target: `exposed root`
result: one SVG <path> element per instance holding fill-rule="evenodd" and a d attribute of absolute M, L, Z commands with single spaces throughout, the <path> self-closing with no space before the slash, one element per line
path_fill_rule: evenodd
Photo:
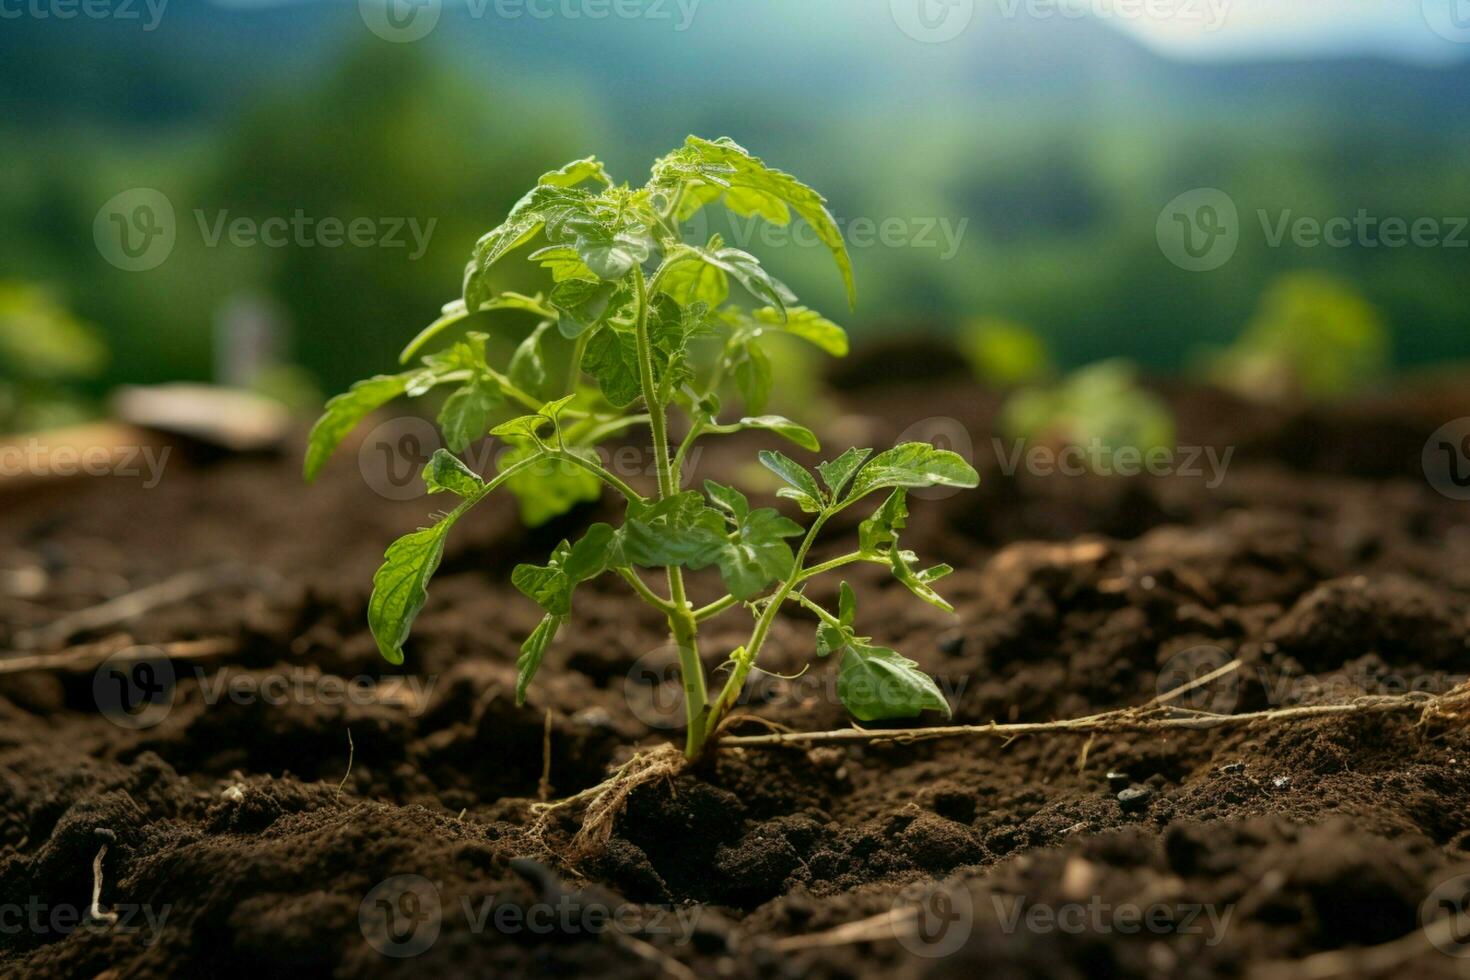
<path fill-rule="evenodd" d="M 108 844 L 104 842 L 93 861 L 93 886 L 91 904 L 88 913 L 89 921 L 108 924 L 115 924 L 119 918 L 116 912 L 104 911 L 101 907 L 101 896 L 103 885 L 103 863 L 108 850 Z M 108 841 L 115 839 L 115 835 L 109 830 L 99 829 L 96 834 Z"/>
<path fill-rule="evenodd" d="M 607 780 L 563 800 L 533 803 L 530 809 L 537 818 L 530 833 L 534 840 L 543 840 L 547 823 L 555 812 L 585 802 L 587 807 L 582 826 L 571 842 L 571 856 L 573 861 L 583 860 L 601 853 L 612 836 L 617 819 L 625 809 L 628 798 L 639 787 L 664 779 L 670 779 L 682 771 L 687 763 L 683 755 L 674 745 L 666 744 L 636 754 L 613 773 Z"/>
<path fill-rule="evenodd" d="M 1332 717 L 1419 713 L 1421 725 L 1433 719 L 1464 721 L 1470 709 L 1470 683 L 1439 695 L 1416 693 L 1392 696 L 1366 696 L 1347 703 L 1298 706 L 1237 714 L 1221 714 L 1190 710 L 1161 704 L 1158 699 L 1148 705 L 1052 722 L 973 725 L 906 729 L 870 729 L 852 728 L 822 732 L 781 732 L 764 735 L 726 737 L 721 744 L 730 747 L 772 747 L 784 745 L 804 746 L 861 742 L 891 742 L 906 743 L 954 737 L 992 736 L 1007 739 L 1030 735 L 1078 734 L 1087 735 L 1126 732 L 1197 731 L 1257 724 L 1278 724 Z"/>

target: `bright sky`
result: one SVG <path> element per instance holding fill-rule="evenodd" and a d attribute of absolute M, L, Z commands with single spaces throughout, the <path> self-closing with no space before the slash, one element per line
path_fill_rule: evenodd
<path fill-rule="evenodd" d="M 1202 59 L 1337 54 L 1376 54 L 1430 61 L 1450 60 L 1470 56 L 1470 0 L 1064 0 L 1094 11 L 1099 18 L 1137 37 L 1156 49 L 1171 56 Z M 1177 12 L 1164 17 L 1122 13 L 1129 10 L 1148 9 L 1151 5 L 1157 9 Z"/>

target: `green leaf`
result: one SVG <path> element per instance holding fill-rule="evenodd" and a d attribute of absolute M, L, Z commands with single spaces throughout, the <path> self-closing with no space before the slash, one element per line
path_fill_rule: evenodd
<path fill-rule="evenodd" d="M 522 645 L 520 655 L 517 660 L 516 704 L 519 706 L 524 704 L 528 687 L 536 674 L 551 644 L 565 621 L 565 617 L 547 614 Z"/>
<path fill-rule="evenodd" d="M 559 312 L 558 328 L 564 337 L 573 339 L 588 330 L 603 323 L 615 310 L 613 299 L 618 293 L 618 284 L 614 282 L 573 279 L 558 284 L 551 292 L 551 301 Z"/>
<path fill-rule="evenodd" d="M 701 263 L 719 273 L 717 277 L 699 277 L 707 294 L 701 294 L 688 284 L 689 273 L 685 273 L 682 281 L 676 274 L 675 285 L 681 287 L 684 295 L 674 294 L 682 302 L 705 301 L 711 306 L 718 306 L 729 293 L 725 276 L 734 278 L 756 299 L 784 311 L 787 306 L 796 303 L 796 298 L 789 288 L 769 274 L 753 254 L 731 247 L 718 247 L 719 241 L 717 237 L 714 248 L 685 245 L 670 255 L 670 261 L 679 263 L 672 266 L 663 275 L 665 281 L 685 266 Z"/>
<path fill-rule="evenodd" d="M 324 413 L 311 430 L 304 465 L 304 475 L 307 482 L 315 481 L 328 460 L 348 434 L 369 414 L 396 398 L 408 393 L 411 388 L 415 391 L 425 390 L 438 382 L 434 373 L 421 369 L 390 376 L 378 376 L 355 384 L 347 392 L 335 396 L 326 403 Z"/>
<path fill-rule="evenodd" d="M 743 217 L 757 216 L 777 226 L 787 226 L 791 219 L 790 210 L 781 199 L 771 194 L 748 187 L 731 187 L 724 193 L 723 202 L 726 208 Z"/>
<path fill-rule="evenodd" d="M 640 398 L 642 394 L 638 359 L 639 355 L 636 334 L 632 331 L 610 325 L 593 335 L 586 347 L 582 368 L 596 379 L 605 399 L 613 406 L 620 409 L 628 407 Z"/>
<path fill-rule="evenodd" d="M 589 180 L 595 180 L 606 186 L 610 186 L 612 182 L 603 165 L 594 155 L 570 163 L 555 171 L 548 172 L 539 178 L 538 184 L 562 187 L 572 187 Z"/>
<path fill-rule="evenodd" d="M 632 225 L 620 228 L 607 225 L 599 221 L 587 219 L 578 219 L 568 223 L 567 228 L 573 235 L 573 244 L 578 254 L 593 273 L 603 280 L 620 280 L 635 267 L 647 260 L 655 244 L 647 228 L 641 225 Z"/>
<path fill-rule="evenodd" d="M 516 588 L 550 614 L 565 616 L 571 612 L 572 581 L 559 565 L 569 549 L 564 541 L 549 566 L 538 566 L 530 564 L 518 564 L 512 572 L 511 581 Z"/>
<path fill-rule="evenodd" d="M 973 467 L 957 454 L 946 450 L 940 450 L 926 443 L 906 443 L 879 454 L 859 471 L 845 500 L 850 503 L 875 490 L 892 487 L 915 487 L 946 486 L 972 488 L 978 485 L 979 477 Z"/>
<path fill-rule="evenodd" d="M 590 215 L 594 198 L 584 190 L 552 184 L 540 184 L 518 201 L 502 224 L 485 235 L 477 242 L 465 275 L 463 295 L 467 310 L 478 310 L 491 296 L 487 281 L 490 268 L 507 253 L 527 243 L 543 228 L 559 228 L 574 215 Z"/>
<path fill-rule="evenodd" d="M 526 441 L 533 442 L 539 439 L 539 433 L 547 426 L 556 424 L 560 414 L 575 398 L 574 394 L 546 403 L 535 413 L 517 417 L 500 424 L 490 430 L 490 435 L 512 441 Z"/>
<path fill-rule="evenodd" d="M 762 430 L 774 432 L 804 449 L 811 451 L 820 451 L 820 445 L 814 433 L 809 429 L 781 416 L 769 415 L 742 418 L 737 423 L 708 426 L 704 431 L 721 434 L 730 434 L 748 430 Z"/>
<path fill-rule="evenodd" d="M 403 646 L 415 620 L 428 598 L 427 585 L 441 561 L 446 538 L 458 515 L 452 514 L 430 528 L 417 531 L 400 538 L 387 549 L 384 563 L 374 576 L 374 588 L 368 604 L 369 625 L 382 656 L 395 665 L 404 663 Z"/>
<path fill-rule="evenodd" d="M 789 174 L 770 167 L 727 137 L 712 141 L 690 136 L 684 146 L 654 164 L 653 186 L 671 187 L 692 180 L 726 188 L 727 205 L 730 190 L 757 192 L 784 202 L 809 224 L 832 253 L 844 281 L 850 304 L 856 306 L 856 293 L 850 257 L 840 231 L 821 195 Z M 757 198 L 736 195 L 737 206 L 753 210 Z"/>
<path fill-rule="evenodd" d="M 773 372 L 768 356 L 754 339 L 750 338 L 740 347 L 740 355 L 734 365 L 734 381 L 748 411 L 758 413 L 763 410 L 773 387 Z"/>
<path fill-rule="evenodd" d="M 436 450 L 425 468 L 422 475 L 430 494 L 449 492 L 466 499 L 474 498 L 485 490 L 485 481 L 456 456 L 443 448 Z"/>
<path fill-rule="evenodd" d="M 839 499 L 851 477 L 856 473 L 871 455 L 874 450 L 853 448 L 848 450 L 834 460 L 817 464 L 817 469 L 819 474 L 831 493 L 834 500 Z"/>
<path fill-rule="evenodd" d="M 719 484 L 712 480 L 707 479 L 704 483 L 706 492 L 716 505 L 729 513 L 737 526 L 746 519 L 749 513 L 748 499 L 737 489 Z"/>
<path fill-rule="evenodd" d="M 802 536 L 805 532 L 803 528 L 771 508 L 761 508 L 740 519 L 735 542 L 725 541 L 716 558 L 725 586 L 734 598 L 743 601 L 753 598 L 774 582 L 789 577 L 794 569 L 794 553 L 784 539 Z"/>
<path fill-rule="evenodd" d="M 606 523 L 596 523 L 591 526 L 582 538 L 571 549 L 564 563 L 565 571 L 574 584 L 583 582 L 600 575 L 609 568 L 621 564 L 620 557 L 617 552 L 618 542 L 616 530 Z"/>
<path fill-rule="evenodd" d="M 931 587 L 932 583 L 950 574 L 954 569 L 946 564 L 937 565 L 922 572 L 915 572 L 910 563 L 918 557 L 911 552 L 902 551 L 895 547 L 890 556 L 892 570 L 895 577 L 917 597 L 930 604 L 947 612 L 954 613 L 954 607 Z"/>
<path fill-rule="evenodd" d="M 442 407 L 438 421 L 450 452 L 458 453 L 488 433 L 491 414 L 503 401 L 499 387 L 486 378 L 476 377 L 451 394 Z"/>
<path fill-rule="evenodd" d="M 690 258 L 667 266 L 660 280 L 659 288 L 681 304 L 687 306 L 701 301 L 711 308 L 717 308 L 727 300 L 729 295 L 728 275 L 719 265 Z"/>
<path fill-rule="evenodd" d="M 933 679 L 919 669 L 917 664 L 891 649 L 854 641 L 849 643 L 840 664 L 837 691 L 840 699 L 855 718 L 864 722 L 914 717 L 926 710 L 941 711 L 948 717 L 952 712 Z"/>
<path fill-rule="evenodd" d="M 821 510 L 824 499 L 815 479 L 804 467 L 777 451 L 763 450 L 758 455 L 759 462 L 788 484 L 790 488 L 783 488 L 778 495 L 797 501 L 805 511 L 815 513 Z"/>
<path fill-rule="evenodd" d="M 852 628 L 856 611 L 856 597 L 850 585 L 845 580 L 841 585 L 839 599 L 839 623 L 835 625 L 824 621 L 818 624 L 816 639 L 816 648 L 819 658 L 842 651 L 857 639 Z"/>
<path fill-rule="evenodd" d="M 538 325 L 517 347 L 507 368 L 507 375 L 512 384 L 524 391 L 539 392 L 546 383 L 547 374 L 544 344 L 547 333 L 553 325 L 549 320 Z"/>
<path fill-rule="evenodd" d="M 900 488 L 894 491 L 870 518 L 859 524 L 859 548 L 865 554 L 874 555 L 885 554 L 897 544 L 899 532 L 905 528 L 908 514 L 905 489 Z"/>
<path fill-rule="evenodd" d="M 594 273 L 587 266 L 575 249 L 569 246 L 556 245 L 545 247 L 531 254 L 530 260 L 538 263 L 552 275 L 554 281 L 558 283 L 573 279 L 590 280 L 596 278 Z"/>
<path fill-rule="evenodd" d="M 644 567 L 669 567 L 680 566 L 698 570 L 712 565 L 728 542 L 725 521 L 720 512 L 707 506 L 699 492 L 688 491 L 648 504 L 630 504 L 626 523 L 622 532 L 622 553 L 629 562 Z"/>
<path fill-rule="evenodd" d="M 750 315 L 758 324 L 792 334 L 816 346 L 830 355 L 839 357 L 846 356 L 849 351 L 848 335 L 844 329 L 811 309 L 801 306 L 789 306 L 783 311 L 774 307 L 768 307 L 756 310 Z"/>

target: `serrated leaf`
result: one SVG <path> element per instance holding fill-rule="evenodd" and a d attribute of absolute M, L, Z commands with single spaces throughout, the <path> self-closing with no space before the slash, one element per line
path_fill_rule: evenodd
<path fill-rule="evenodd" d="M 719 265 L 701 261 L 689 260 L 668 266 L 660 281 L 660 289 L 668 294 L 681 304 L 687 306 L 701 301 L 711 308 L 717 308 L 727 300 L 729 295 L 728 275 Z"/>
<path fill-rule="evenodd" d="M 834 460 L 818 463 L 817 470 L 823 481 L 831 492 L 834 499 L 839 499 L 850 479 L 871 455 L 874 450 L 868 449 L 851 448 Z"/>
<path fill-rule="evenodd" d="M 780 452 L 769 450 L 764 450 L 757 454 L 759 462 L 788 484 L 778 495 L 797 501 L 807 512 L 819 512 L 825 499 L 810 472 Z"/>
<path fill-rule="evenodd" d="M 369 625 L 382 656 L 395 665 L 404 663 L 403 646 L 415 620 L 428 598 L 427 585 L 442 559 L 445 540 L 456 519 L 451 515 L 430 528 L 417 531 L 400 538 L 388 548 L 383 564 L 374 576 L 374 588 L 368 604 Z"/>
<path fill-rule="evenodd" d="M 665 278 L 683 266 L 701 263 L 737 281 L 758 301 L 770 304 L 783 312 L 788 305 L 796 304 L 796 297 L 787 286 L 769 274 L 753 254 L 731 247 L 707 248 L 685 245 L 680 253 L 690 257 L 665 273 Z M 685 302 L 703 300 L 713 306 L 719 305 L 723 298 L 716 302 L 696 294 Z M 728 285 L 724 284 L 723 291 L 728 295 Z"/>
<path fill-rule="evenodd" d="M 304 464 L 304 477 L 309 482 L 315 480 L 328 460 L 348 434 L 369 414 L 396 398 L 425 385 L 431 387 L 439 381 L 433 372 L 420 369 L 395 375 L 378 376 L 355 384 L 346 392 L 327 401 L 323 414 L 311 429 Z"/>
<path fill-rule="evenodd" d="M 608 187 L 612 182 L 603 165 L 594 155 L 586 158 L 573 161 L 555 171 L 548 172 L 539 178 L 538 184 L 562 187 L 572 187 L 589 180 L 595 180 Z"/>
<path fill-rule="evenodd" d="M 451 394 L 446 400 L 439 415 L 438 422 L 446 443 L 451 452 L 458 453 L 487 434 L 492 412 L 504 402 L 499 388 L 486 378 L 476 377 Z"/>
<path fill-rule="evenodd" d="M 456 456 L 443 448 L 436 450 L 422 473 L 422 477 L 430 494 L 449 492 L 466 499 L 474 497 L 485 490 L 485 481 Z"/>
<path fill-rule="evenodd" d="M 905 528 L 908 514 L 905 489 L 900 488 L 894 491 L 870 518 L 861 522 L 859 526 L 859 548 L 862 553 L 872 555 L 885 554 L 897 543 L 899 532 Z"/>
<path fill-rule="evenodd" d="M 848 335 L 844 329 L 820 314 L 804 306 L 789 306 L 783 311 L 773 307 L 758 309 L 752 313 L 752 318 L 763 326 L 784 331 L 810 343 L 832 356 L 843 357 L 849 353 Z"/>
<path fill-rule="evenodd" d="M 650 504 L 630 505 L 627 520 L 622 532 L 622 553 L 629 562 L 644 567 L 687 567 L 693 570 L 705 568 L 716 561 L 721 550 L 728 542 L 725 521 L 720 512 L 707 506 L 699 492 L 687 491 Z"/>
<path fill-rule="evenodd" d="M 562 616 L 570 615 L 573 583 L 560 566 L 568 547 L 564 541 L 557 553 L 561 558 L 554 556 L 551 566 L 524 564 L 517 565 L 512 572 L 511 581 L 516 588 L 550 614 Z"/>
<path fill-rule="evenodd" d="M 552 291 L 550 299 L 559 312 L 558 328 L 565 338 L 574 339 L 586 331 L 603 323 L 615 311 L 613 301 L 619 290 L 616 282 L 573 279 L 559 284 Z"/>
<path fill-rule="evenodd" d="M 529 260 L 538 263 L 552 275 L 553 281 L 558 283 L 574 279 L 589 280 L 594 279 L 596 275 L 587 266 L 575 249 L 570 246 L 556 245 L 545 247 L 531 254 Z"/>
<path fill-rule="evenodd" d="M 776 226 L 787 226 L 791 219 L 790 209 L 780 198 L 768 193 L 748 187 L 733 186 L 724 192 L 723 201 L 726 208 L 743 217 L 757 216 Z"/>
<path fill-rule="evenodd" d="M 647 260 L 655 244 L 647 228 L 640 225 L 615 228 L 593 220 L 575 220 L 566 226 L 573 235 L 573 245 L 585 264 L 595 275 L 604 280 L 619 280 Z"/>
<path fill-rule="evenodd" d="M 516 705 L 523 705 L 529 685 L 538 671 L 551 644 L 565 621 L 565 617 L 547 614 L 523 643 L 517 662 Z"/>
<path fill-rule="evenodd" d="M 639 356 L 636 334 L 632 331 L 609 325 L 592 336 L 586 347 L 582 365 L 584 370 L 596 379 L 605 399 L 616 408 L 626 408 L 640 398 L 642 393 L 638 360 Z"/>
<path fill-rule="evenodd" d="M 856 594 L 848 582 L 844 581 L 840 584 L 839 601 L 839 619 L 844 626 L 851 627 L 855 621 L 856 609 Z"/>
<path fill-rule="evenodd" d="M 467 309 L 476 310 L 491 297 L 487 279 L 489 270 L 498 260 L 511 251 L 527 243 L 543 228 L 561 228 L 571 216 L 591 214 L 593 197 L 583 190 L 551 184 L 541 184 L 524 196 L 511 210 L 505 222 L 485 235 L 477 242 L 465 275 L 463 296 Z"/>
<path fill-rule="evenodd" d="M 727 201 L 730 190 L 745 190 L 758 192 L 782 201 L 806 221 L 832 253 L 844 281 L 850 304 L 856 305 L 856 293 L 851 261 L 840 230 L 820 194 L 791 175 L 771 167 L 728 138 L 712 141 L 690 136 L 683 147 L 666 156 L 655 165 L 653 181 L 654 186 L 673 186 L 692 180 L 726 188 Z M 736 198 L 742 205 L 749 206 L 750 199 Z"/>
<path fill-rule="evenodd" d="M 937 486 L 972 488 L 978 485 L 979 477 L 973 467 L 955 452 L 938 449 L 926 443 L 903 444 L 879 454 L 859 471 L 845 500 L 850 503 L 875 490 L 893 487 L 911 488 Z"/>
<path fill-rule="evenodd" d="M 910 552 L 905 552 L 895 547 L 890 554 L 891 569 L 896 579 L 902 583 L 914 595 L 929 604 L 953 614 L 955 608 L 931 587 L 932 583 L 954 571 L 951 566 L 941 564 L 922 572 L 915 572 L 910 563 L 917 558 Z"/>
<path fill-rule="evenodd" d="M 705 431 L 713 433 L 729 434 L 749 430 L 759 430 L 770 431 L 809 451 L 820 451 L 820 445 L 814 433 L 809 429 L 782 416 L 768 415 L 742 418 L 737 423 L 708 426 Z"/>
<path fill-rule="evenodd" d="M 914 717 L 926 710 L 942 711 L 948 718 L 952 711 L 933 679 L 919 669 L 917 663 L 886 647 L 872 646 L 860 641 L 848 643 L 839 668 L 837 691 L 840 699 L 854 717 L 865 722 Z"/>
<path fill-rule="evenodd" d="M 716 559 L 725 586 L 734 598 L 743 601 L 753 598 L 774 582 L 789 577 L 794 569 L 794 555 L 790 546 L 784 539 L 802 536 L 805 532 L 803 528 L 771 508 L 762 508 L 750 513 L 740 520 L 735 542 L 725 541 Z"/>
<path fill-rule="evenodd" d="M 715 504 L 729 513 L 737 526 L 745 520 L 749 513 L 748 499 L 738 490 L 707 479 L 704 483 L 706 493 Z"/>

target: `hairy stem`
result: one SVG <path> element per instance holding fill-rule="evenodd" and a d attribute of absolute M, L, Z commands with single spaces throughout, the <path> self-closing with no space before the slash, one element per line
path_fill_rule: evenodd
<path fill-rule="evenodd" d="M 670 630 L 678 651 L 685 701 L 687 725 L 686 756 L 691 759 L 699 755 L 705 740 L 708 697 L 703 667 L 697 646 L 697 624 L 686 595 L 681 569 L 672 565 L 667 570 L 671 604 L 674 608 L 667 613 Z M 652 348 L 648 327 L 649 304 L 648 289 L 642 269 L 634 267 L 634 283 L 637 306 L 636 323 L 640 384 L 648 412 L 655 456 L 660 498 L 669 498 L 678 492 L 677 480 L 669 453 L 666 410 L 657 400 L 653 369 Z"/>
<path fill-rule="evenodd" d="M 756 623 L 748 643 L 734 658 L 734 665 L 729 679 L 711 708 L 707 724 L 711 730 L 717 725 L 721 717 L 736 701 L 768 635 L 777 613 L 802 578 L 803 565 L 809 551 L 832 511 L 823 511 L 812 524 L 795 557 L 791 573 L 768 601 Z"/>

